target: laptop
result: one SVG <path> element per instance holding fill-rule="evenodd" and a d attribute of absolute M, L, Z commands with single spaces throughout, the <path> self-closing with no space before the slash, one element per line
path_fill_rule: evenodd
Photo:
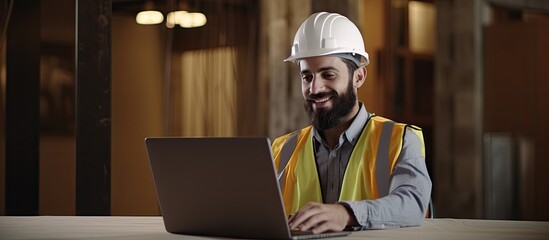
<path fill-rule="evenodd" d="M 333 232 L 314 235 L 302 232 L 293 236 L 289 228 L 272 157 L 269 139 L 264 137 L 212 138 L 194 138 L 160 137 L 158 138 L 146 138 L 145 142 L 165 227 L 168 232 L 178 234 L 214 236 L 237 238 L 278 239 L 308 239 L 347 236 L 350 232 Z"/>

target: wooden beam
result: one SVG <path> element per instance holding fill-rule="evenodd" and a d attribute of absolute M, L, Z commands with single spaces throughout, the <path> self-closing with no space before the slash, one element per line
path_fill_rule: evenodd
<path fill-rule="evenodd" d="M 7 32 L 6 47 L 6 74 L 7 78 L 6 85 L 6 163 L 5 210 L 6 215 L 37 215 L 39 197 L 38 193 L 39 139 L 39 105 L 40 83 L 40 0 L 14 1 Z"/>
<path fill-rule="evenodd" d="M 110 209 L 111 151 L 110 147 L 111 143 L 111 28 L 112 6 L 111 0 L 77 0 L 76 5 L 76 110 L 76 215 L 110 215 Z"/>

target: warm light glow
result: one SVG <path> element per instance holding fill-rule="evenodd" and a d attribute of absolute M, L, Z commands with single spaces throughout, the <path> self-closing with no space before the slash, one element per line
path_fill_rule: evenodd
<path fill-rule="evenodd" d="M 166 20 L 166 25 L 168 28 L 172 28 L 180 23 L 182 18 L 187 14 L 187 11 L 174 11 L 176 12 L 172 12 L 168 13 Z"/>
<path fill-rule="evenodd" d="M 189 13 L 185 14 L 179 23 L 180 27 L 187 28 L 200 27 L 205 25 L 207 21 L 207 19 L 205 15 L 201 13 L 196 12 L 194 13 Z"/>
<path fill-rule="evenodd" d="M 176 25 L 180 25 L 181 27 L 188 28 L 198 27 L 206 25 L 207 19 L 206 17 L 203 13 L 182 11 L 175 11 L 177 12 L 172 12 L 168 13 L 166 20 L 166 25 L 168 28 L 172 28 Z"/>
<path fill-rule="evenodd" d="M 415 1 L 409 1 L 409 42 L 410 50 L 416 53 L 433 53 L 436 47 L 435 34 L 436 12 L 436 8 L 434 4 L 430 3 Z"/>
<path fill-rule="evenodd" d="M 162 22 L 164 18 L 161 12 L 157 11 L 141 11 L 143 12 L 139 12 L 136 17 L 136 21 L 138 24 L 147 25 L 158 24 Z"/>

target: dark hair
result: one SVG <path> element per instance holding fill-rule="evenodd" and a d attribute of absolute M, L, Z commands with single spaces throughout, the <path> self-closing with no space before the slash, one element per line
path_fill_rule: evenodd
<path fill-rule="evenodd" d="M 349 77 L 349 81 L 353 81 L 352 80 L 354 73 L 359 67 L 355 62 L 349 59 L 340 56 L 340 59 L 346 64 L 348 71 Z M 356 55 L 359 57 L 355 57 L 358 61 L 359 63 L 360 61 L 360 56 Z M 300 63 L 300 60 L 297 60 L 297 64 L 299 67 Z"/>
<path fill-rule="evenodd" d="M 354 77 L 354 73 L 358 68 L 358 67 L 354 61 L 345 58 L 341 58 L 342 61 L 346 64 L 348 71 L 349 77 L 349 81 L 352 81 L 353 75 Z"/>

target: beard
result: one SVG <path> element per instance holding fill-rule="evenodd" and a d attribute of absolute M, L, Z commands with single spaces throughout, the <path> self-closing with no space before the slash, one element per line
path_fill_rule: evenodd
<path fill-rule="evenodd" d="M 310 94 L 308 98 L 304 100 L 304 107 L 309 116 L 311 120 L 312 125 L 318 130 L 322 131 L 338 126 L 341 122 L 343 118 L 349 114 L 352 110 L 356 102 L 357 97 L 353 91 L 352 84 L 350 83 L 347 88 L 346 92 L 341 95 L 334 91 L 318 93 L 319 94 Z M 314 110 L 313 107 L 313 102 L 307 99 L 322 99 L 326 97 L 332 97 L 333 105 L 331 109 L 322 108 Z"/>

